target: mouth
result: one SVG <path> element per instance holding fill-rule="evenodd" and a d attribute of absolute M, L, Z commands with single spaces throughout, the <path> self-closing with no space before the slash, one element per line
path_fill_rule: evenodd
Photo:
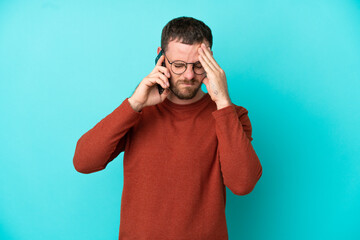
<path fill-rule="evenodd" d="M 195 84 L 187 83 L 182 83 L 182 85 L 187 86 L 193 86 Z"/>

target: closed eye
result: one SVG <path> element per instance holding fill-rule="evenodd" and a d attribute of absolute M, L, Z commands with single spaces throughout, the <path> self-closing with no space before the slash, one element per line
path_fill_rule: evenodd
<path fill-rule="evenodd" d="M 186 65 L 181 64 L 179 65 L 175 64 L 173 65 L 177 68 L 181 68 L 185 66 Z"/>

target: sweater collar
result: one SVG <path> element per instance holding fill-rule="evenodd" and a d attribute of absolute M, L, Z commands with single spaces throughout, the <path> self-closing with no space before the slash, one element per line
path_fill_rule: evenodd
<path fill-rule="evenodd" d="M 183 110 L 192 110 L 196 109 L 200 106 L 207 102 L 212 99 L 211 98 L 210 96 L 207 92 L 202 98 L 195 102 L 188 104 L 178 104 L 174 103 L 167 98 L 163 101 L 163 104 L 167 107 L 172 108 L 170 109 Z"/>

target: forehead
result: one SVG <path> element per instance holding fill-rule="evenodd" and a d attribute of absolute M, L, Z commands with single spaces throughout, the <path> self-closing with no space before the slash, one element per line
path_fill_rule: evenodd
<path fill-rule="evenodd" d="M 191 45 L 182 43 L 181 42 L 177 40 L 173 40 L 168 43 L 168 48 L 166 52 L 166 56 L 172 61 L 177 60 L 181 60 L 187 62 L 195 62 L 199 61 L 198 58 L 199 58 L 198 49 L 201 45 L 201 43 L 195 43 Z"/>

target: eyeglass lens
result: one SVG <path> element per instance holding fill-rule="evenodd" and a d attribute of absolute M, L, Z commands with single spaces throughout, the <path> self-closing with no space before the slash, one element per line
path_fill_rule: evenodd
<path fill-rule="evenodd" d="M 185 72 L 187 67 L 187 64 L 185 62 L 179 61 L 174 61 L 171 67 L 173 72 L 177 74 L 181 74 Z M 202 63 L 195 63 L 193 67 L 194 72 L 197 74 L 203 74 L 205 71 L 201 64 Z"/>

